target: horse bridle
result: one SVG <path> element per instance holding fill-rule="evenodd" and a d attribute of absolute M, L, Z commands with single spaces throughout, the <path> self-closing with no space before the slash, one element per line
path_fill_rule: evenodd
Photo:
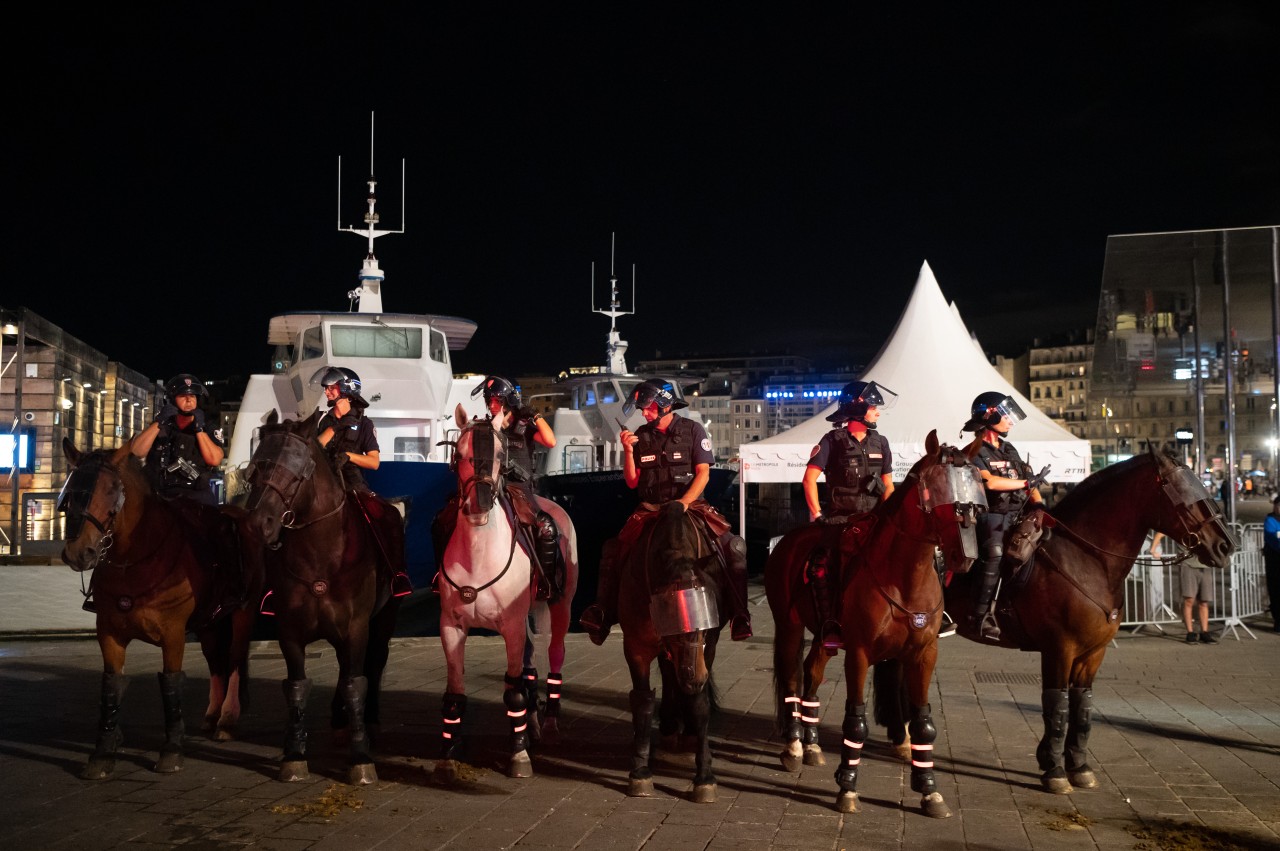
<path fill-rule="evenodd" d="M 480 421 L 466 427 L 463 432 L 471 435 L 471 449 L 470 458 L 473 474 L 459 483 L 459 512 L 470 522 L 475 522 L 470 518 L 488 514 L 502 486 L 503 480 L 498 445 L 499 437 L 497 431 L 491 427 L 482 427 L 486 421 Z M 487 487 L 490 492 L 488 499 L 489 507 L 477 512 L 469 512 L 467 508 L 470 496 L 481 486 Z M 485 464 L 490 468 L 482 473 L 474 460 L 484 452 L 484 457 L 493 459 L 492 463 Z M 453 443 L 455 450 L 462 437 L 460 434 L 458 441 Z M 499 471 L 497 475 L 492 474 L 495 468 Z M 457 468 L 455 459 L 455 473 Z"/>
<path fill-rule="evenodd" d="M 313 476 L 316 466 L 310 441 L 290 431 L 282 430 L 265 435 L 249 465 L 248 480 L 254 491 L 246 507 L 251 511 L 256 508 L 264 489 L 275 491 L 279 496 L 284 507 L 280 518 L 281 528 L 295 530 L 304 528 L 335 514 L 345 506 L 346 491 L 340 488 L 341 498 L 333 509 L 303 522 L 299 522 L 293 509 L 293 504 L 303 483 Z M 281 446 L 267 458 L 255 457 L 278 437 Z M 259 475 L 265 470 L 265 478 Z"/>
<path fill-rule="evenodd" d="M 87 463 L 74 468 L 58 500 L 58 506 L 72 519 L 79 517 L 90 522 L 101 534 L 99 545 L 103 558 L 114 542 L 114 523 L 125 502 L 123 479 L 115 468 L 105 457 L 98 455 L 90 458 Z M 97 477 L 104 471 L 109 472 L 119 486 L 119 490 L 114 499 L 107 514 L 105 521 L 100 520 L 89 511 L 88 502 L 92 500 L 93 490 L 87 491 L 88 498 L 83 509 L 75 505 L 70 495 L 87 492 L 76 488 L 70 488 L 72 478 L 79 472 L 86 476 L 93 474 L 93 483 L 97 483 Z M 77 527 L 74 535 L 80 534 Z"/>

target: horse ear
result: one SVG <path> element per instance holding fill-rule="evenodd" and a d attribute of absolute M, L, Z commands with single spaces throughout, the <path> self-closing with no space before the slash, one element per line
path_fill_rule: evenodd
<path fill-rule="evenodd" d="M 75 446 L 69 437 L 64 436 L 62 443 L 62 449 L 67 460 L 73 467 L 78 465 L 83 455 Z"/>
<path fill-rule="evenodd" d="M 316 435 L 316 429 L 319 418 L 322 416 L 322 412 L 318 408 L 306 419 L 300 422 L 298 430 L 310 436 Z"/>
<path fill-rule="evenodd" d="M 277 425 L 279 421 L 279 412 L 274 408 L 267 414 L 263 424 L 266 425 Z"/>
<path fill-rule="evenodd" d="M 461 428 L 461 427 L 465 426 L 469 419 L 465 410 L 459 402 L 456 407 L 454 414 L 454 421 L 457 427 Z"/>
<path fill-rule="evenodd" d="M 926 439 L 925 448 L 926 446 L 926 454 L 931 455 L 936 454 L 939 448 L 939 443 L 936 429 L 930 431 Z"/>

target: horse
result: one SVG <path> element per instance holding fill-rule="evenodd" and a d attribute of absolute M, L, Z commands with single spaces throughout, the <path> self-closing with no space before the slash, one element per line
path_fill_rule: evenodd
<path fill-rule="evenodd" d="M 162 670 L 158 675 L 165 720 L 165 740 L 154 768 L 159 774 L 181 771 L 184 761 L 183 739 L 185 730 L 181 701 L 186 632 L 196 630 L 210 671 L 208 703 L 202 728 L 219 741 L 234 738 L 248 684 L 248 653 L 255 612 L 246 606 L 221 607 L 234 595 L 248 592 L 244 559 L 255 549 L 244 545 L 243 511 L 228 507 L 217 509 L 186 500 L 164 500 L 154 490 L 129 445 L 83 453 L 66 437 L 62 447 L 71 469 L 59 498 L 59 510 L 66 512 L 67 534 L 62 560 L 77 572 L 93 571 L 90 587 L 96 611 L 96 633 L 104 661 L 96 745 L 80 777 L 97 781 L 110 777 L 123 736 L 118 722 L 127 679 L 123 673 L 128 645 L 136 639 L 162 649 Z"/>
<path fill-rule="evenodd" d="M 251 489 L 245 505 L 250 521 L 270 550 L 265 569 L 271 607 L 276 614 L 278 644 L 286 662 L 287 678 L 282 681 L 288 716 L 278 779 L 284 782 L 308 780 L 306 709 L 312 682 L 306 675 L 305 648 L 314 641 L 325 639 L 334 648 L 339 667 L 338 680 L 331 706 L 331 725 L 338 739 L 348 740 L 349 782 L 354 785 L 372 784 L 378 779 L 370 748 L 369 731 L 377 729 L 380 713 L 380 687 L 400 600 L 391 594 L 389 576 L 378 568 L 383 546 L 403 546 L 403 541 L 379 541 L 357 499 L 347 493 L 315 431 L 320 411 L 303 420 L 279 421 L 274 410 L 261 428 L 259 443 L 249 461 L 247 477 Z"/>
<path fill-rule="evenodd" d="M 1124 583 L 1151 528 L 1164 533 L 1209 566 L 1227 568 L 1236 545 L 1215 502 L 1193 473 L 1174 458 L 1153 450 L 1093 473 L 1049 511 L 1034 510 L 1015 526 L 1007 551 L 1034 549 L 1034 561 L 1020 569 L 1017 590 L 1002 593 L 996 613 L 1002 627 L 999 641 L 981 639 L 966 617 L 972 608 L 972 589 L 969 580 L 953 581 L 946 590 L 947 610 L 956 615 L 963 636 L 980 643 L 1040 653 L 1044 731 L 1037 752 L 1043 790 L 1060 795 L 1099 785 L 1087 755 L 1092 713 L 1092 685 L 1108 646 L 1119 629 Z"/>
<path fill-rule="evenodd" d="M 503 699 L 510 723 L 510 754 L 507 772 L 512 778 L 532 777 L 532 764 L 528 752 L 530 729 L 549 740 L 557 737 L 565 643 L 578 576 L 576 532 L 565 511 L 554 502 L 539 498 L 537 507 L 551 516 L 560 532 L 560 555 L 566 567 L 563 594 L 554 601 L 535 601 L 533 541 L 524 542 L 501 494 L 505 454 L 497 421 L 486 419 L 470 421 L 459 404 L 454 422 L 465 423 L 453 445 L 453 464 L 458 483 L 460 519 L 445 547 L 440 568 L 440 639 L 446 659 L 447 679 L 442 705 L 441 758 L 436 767 L 437 776 L 447 781 L 456 778 L 464 745 L 461 730 L 467 702 L 464 678 L 466 640 L 472 626 L 490 629 L 502 635 L 506 648 L 507 666 Z M 532 642 L 527 631 L 531 612 L 545 633 L 549 613 L 548 696 L 540 728 L 538 722 L 537 671 L 530 666 Z"/>
<path fill-rule="evenodd" d="M 847 696 L 840 767 L 836 771 L 839 811 L 858 812 L 857 782 L 861 753 L 867 734 L 866 707 L 863 698 L 868 670 L 873 663 L 890 662 L 905 680 L 910 719 L 906 725 L 898 681 L 882 687 L 877 663 L 876 715 L 891 728 L 891 738 L 901 756 L 907 757 L 906 738 L 910 731 L 911 788 L 920 794 L 923 813 L 942 819 L 951 814 L 937 788 L 931 755 L 936 734 L 927 698 L 936 659 L 943 593 L 935 563 L 935 551 L 940 548 L 948 568 L 965 573 L 977 555 L 976 522 L 987 504 L 976 472 L 960 449 L 940 444 L 934 431 L 926 439 L 926 452 L 888 499 L 840 532 L 843 569 L 839 611 L 844 635 Z M 770 555 L 765 568 L 766 593 L 775 622 L 774 669 L 777 721 L 788 742 L 781 756 L 785 769 L 798 772 L 801 764 L 825 765 L 818 739 L 819 703 L 817 695 L 828 659 L 820 641 L 820 623 L 806 583 L 806 564 L 827 530 L 812 523 L 786 534 Z M 801 662 L 806 629 L 813 635 L 807 657 Z"/>
<path fill-rule="evenodd" d="M 650 796 L 655 792 L 651 767 L 651 730 L 656 694 L 650 683 L 652 664 L 657 659 L 663 695 L 659 707 L 659 733 L 665 749 L 676 750 L 676 743 L 692 745 L 696 762 L 690 799 L 695 803 L 715 803 L 717 796 L 717 779 L 713 773 L 708 726 L 715 699 L 712 673 L 720 632 L 731 611 L 728 581 L 719 561 L 716 545 L 700 522 L 680 501 L 670 501 L 649 518 L 619 565 L 618 620 L 623 636 L 623 652 L 633 684 L 629 699 L 633 723 L 632 767 L 629 773 L 628 796 Z"/>

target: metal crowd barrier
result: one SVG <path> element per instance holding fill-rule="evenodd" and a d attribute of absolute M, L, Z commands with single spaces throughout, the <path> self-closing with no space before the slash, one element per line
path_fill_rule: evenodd
<path fill-rule="evenodd" d="M 1209 621 L 1223 623 L 1223 633 L 1229 631 L 1239 641 L 1239 629 L 1256 638 L 1242 620 L 1268 611 L 1265 576 L 1262 554 L 1263 528 L 1261 524 L 1231 524 L 1232 531 L 1241 543 L 1226 570 L 1212 570 L 1214 582 L 1214 599 L 1209 606 Z M 1181 629 L 1183 600 L 1179 567 L 1144 555 L 1138 559 L 1126 580 L 1122 627 L 1135 632 L 1150 626 L 1162 632 L 1164 625 L 1175 624 Z M 1174 555 L 1178 547 L 1166 538 L 1162 545 L 1166 555 Z"/>

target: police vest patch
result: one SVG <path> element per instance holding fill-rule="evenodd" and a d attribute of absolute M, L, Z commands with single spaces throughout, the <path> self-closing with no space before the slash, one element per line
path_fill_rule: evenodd
<path fill-rule="evenodd" d="M 708 452 L 712 450 L 712 444 L 710 438 L 704 438 L 701 442 L 701 447 L 704 451 L 708 451 Z"/>
<path fill-rule="evenodd" d="M 685 456 L 683 452 L 678 450 L 676 451 L 672 451 L 671 456 L 671 461 L 680 461 L 684 460 Z"/>
<path fill-rule="evenodd" d="M 651 462 L 656 460 L 656 454 L 650 454 L 648 455 L 643 455 L 638 459 L 642 463 Z"/>

